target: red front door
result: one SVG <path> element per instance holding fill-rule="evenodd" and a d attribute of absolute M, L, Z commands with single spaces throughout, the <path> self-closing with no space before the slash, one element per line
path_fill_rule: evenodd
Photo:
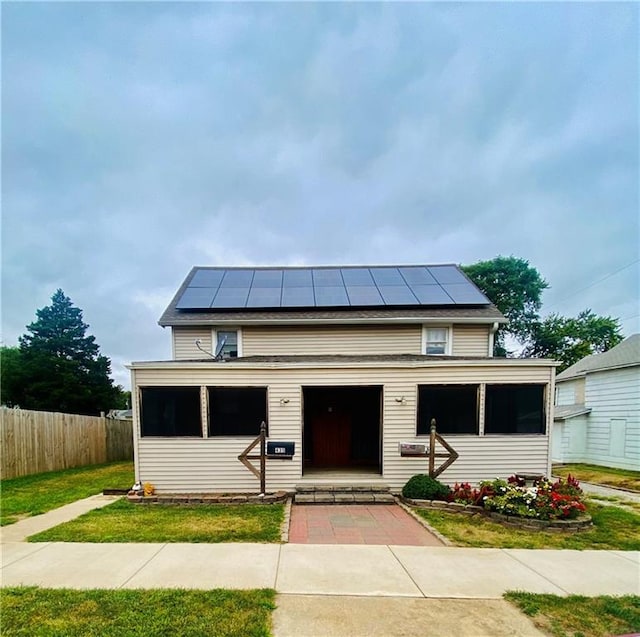
<path fill-rule="evenodd" d="M 326 411 L 314 416 L 311 423 L 313 434 L 313 464 L 317 467 L 341 467 L 349 465 L 351 456 L 351 421 L 349 415 L 340 411 Z"/>

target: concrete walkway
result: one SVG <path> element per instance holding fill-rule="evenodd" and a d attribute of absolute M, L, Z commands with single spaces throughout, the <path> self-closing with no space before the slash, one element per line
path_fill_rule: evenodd
<path fill-rule="evenodd" d="M 23 543 L 2 544 L 2 586 L 35 585 L 46 587 L 93 588 L 220 588 L 239 589 L 268 587 L 284 594 L 428 598 L 498 599 L 508 590 L 520 590 L 539 593 L 601 595 L 640 594 L 640 552 L 455 548 L 447 547 L 275 544 L 155 544 Z"/>
<path fill-rule="evenodd" d="M 640 503 L 640 493 L 636 493 L 631 491 L 583 482 L 580 482 L 580 486 L 583 490 L 585 494 L 595 496 L 593 497 L 602 496 L 619 498 L 620 500 Z"/>

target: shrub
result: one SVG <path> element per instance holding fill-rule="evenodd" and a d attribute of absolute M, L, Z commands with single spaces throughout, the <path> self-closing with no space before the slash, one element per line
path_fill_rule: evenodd
<path fill-rule="evenodd" d="M 415 499 L 438 500 L 447 500 L 450 493 L 450 488 L 446 485 L 431 477 L 425 474 L 418 474 L 410 478 L 403 488 L 402 495 L 407 498 Z"/>

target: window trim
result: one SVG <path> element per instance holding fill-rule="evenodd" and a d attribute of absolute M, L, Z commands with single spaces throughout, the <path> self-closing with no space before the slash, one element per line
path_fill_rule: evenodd
<path fill-rule="evenodd" d="M 235 326 L 218 326 L 212 328 L 211 332 L 212 344 L 212 352 L 216 352 L 218 345 L 218 332 L 236 332 L 237 336 L 237 358 L 243 357 L 243 349 L 242 328 Z"/>
<path fill-rule="evenodd" d="M 444 329 L 446 332 L 446 337 L 445 350 L 443 354 L 430 354 L 434 356 L 450 356 L 452 351 L 452 334 L 453 332 L 451 324 L 423 324 L 422 329 L 421 353 L 424 355 L 431 355 L 427 354 L 428 334 L 429 330 Z"/>

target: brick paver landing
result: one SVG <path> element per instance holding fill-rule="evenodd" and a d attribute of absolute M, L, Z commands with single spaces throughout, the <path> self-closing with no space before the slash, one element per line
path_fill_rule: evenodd
<path fill-rule="evenodd" d="M 292 505 L 291 516 L 288 542 L 308 544 L 354 544 L 387 545 L 442 546 L 442 542 L 421 525 L 398 505 Z"/>

